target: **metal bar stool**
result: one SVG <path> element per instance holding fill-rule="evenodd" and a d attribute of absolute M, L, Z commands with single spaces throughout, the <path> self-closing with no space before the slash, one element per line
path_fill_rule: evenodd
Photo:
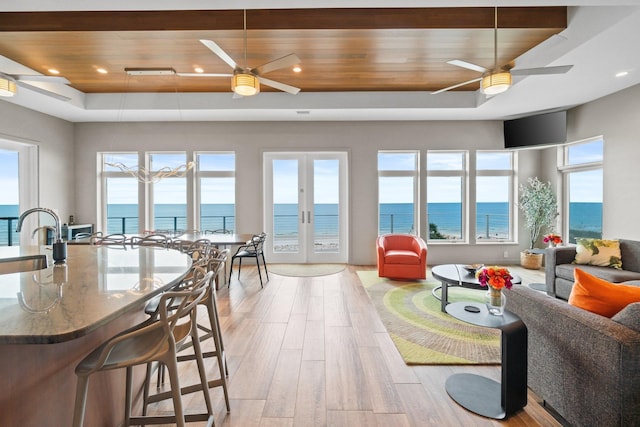
<path fill-rule="evenodd" d="M 159 316 L 157 320 L 151 319 L 114 337 L 96 349 L 78 364 L 75 371 L 78 378 L 73 423 L 73 427 L 79 427 L 83 425 L 89 378 L 94 372 L 126 368 L 126 387 L 125 426 L 135 425 L 175 423 L 178 427 L 183 427 L 185 422 L 198 421 L 207 421 L 209 427 L 214 423 L 212 404 L 207 388 L 207 381 L 197 329 L 197 307 L 204 297 L 210 284 L 213 273 L 208 273 L 199 280 L 194 281 L 192 285 L 179 291 L 171 291 L 163 294 L 159 306 Z M 164 416 L 151 416 L 131 417 L 131 411 L 133 366 L 150 363 L 156 361 L 168 367 L 174 410 L 174 415 Z M 184 415 L 178 373 L 177 356 L 178 349 L 191 337 L 204 397 L 207 409 L 207 414 Z"/>

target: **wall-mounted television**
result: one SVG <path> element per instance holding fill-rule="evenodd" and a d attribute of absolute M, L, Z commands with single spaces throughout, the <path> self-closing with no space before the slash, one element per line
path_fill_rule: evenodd
<path fill-rule="evenodd" d="M 566 115 L 566 111 L 553 112 L 541 114 L 504 121 L 504 144 L 506 149 L 526 148 L 565 143 L 567 135 Z"/>

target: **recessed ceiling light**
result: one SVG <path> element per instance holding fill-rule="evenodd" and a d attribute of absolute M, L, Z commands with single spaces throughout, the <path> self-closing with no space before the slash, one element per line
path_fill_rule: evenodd
<path fill-rule="evenodd" d="M 199 67 L 194 67 L 194 71 L 197 73 L 202 73 L 204 72 L 203 68 Z"/>
<path fill-rule="evenodd" d="M 615 77 L 623 77 L 627 75 L 628 75 L 628 71 L 623 71 L 616 73 Z"/>
<path fill-rule="evenodd" d="M 296 65 L 293 69 L 294 72 L 298 73 L 302 71 L 301 67 L 297 66 Z"/>
<path fill-rule="evenodd" d="M 48 69 L 48 71 L 49 73 L 57 75 L 61 73 L 56 69 Z"/>
<path fill-rule="evenodd" d="M 102 68 L 97 68 L 96 71 L 101 74 L 106 74 L 109 72 L 106 69 Z"/>

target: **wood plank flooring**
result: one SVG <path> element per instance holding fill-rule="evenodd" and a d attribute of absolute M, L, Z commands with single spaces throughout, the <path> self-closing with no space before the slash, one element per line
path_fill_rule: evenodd
<path fill-rule="evenodd" d="M 445 381 L 452 373 L 471 372 L 499 380 L 500 366 L 407 366 L 398 353 L 361 284 L 355 272 L 376 268 L 371 266 L 348 266 L 343 272 L 329 276 L 313 277 L 287 277 L 270 274 L 270 280 L 261 290 L 255 267 L 243 267 L 240 281 L 234 273 L 230 289 L 223 286 L 218 292 L 217 299 L 229 369 L 229 390 L 231 401 L 231 412 L 227 414 L 221 388 L 211 389 L 216 425 L 229 427 L 336 426 L 561 426 L 540 405 L 535 395 L 530 392 L 527 407 L 506 421 L 497 421 L 478 416 L 462 408 L 449 398 L 445 390 Z M 186 413 L 203 412 L 204 401 L 200 392 L 183 397 Z M 524 284 L 544 281 L 544 272 L 527 270 L 514 266 L 509 268 L 521 276 Z M 182 363 L 182 384 L 197 382 L 196 364 Z M 172 412 L 171 400 L 151 405 L 150 413 Z M 212 378 L 217 378 L 218 369 L 212 359 L 207 359 L 208 371 Z M 197 427 L 205 423 L 192 423 Z"/>

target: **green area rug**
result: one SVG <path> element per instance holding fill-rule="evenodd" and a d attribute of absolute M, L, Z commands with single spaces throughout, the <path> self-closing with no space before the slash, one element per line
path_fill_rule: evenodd
<path fill-rule="evenodd" d="M 268 264 L 268 272 L 285 276 L 308 277 L 321 276 L 335 274 L 344 270 L 345 268 L 345 264 Z"/>
<path fill-rule="evenodd" d="M 474 326 L 456 319 L 446 313 L 441 312 L 440 303 L 432 294 L 432 290 L 441 284 L 432 278 L 422 281 L 397 281 L 378 277 L 377 271 L 358 271 L 357 273 L 392 339 L 406 363 L 412 365 L 433 365 L 500 364 L 500 330 Z M 449 302 L 464 301 L 483 302 L 484 291 L 463 288 L 452 286 L 449 290 Z"/>

